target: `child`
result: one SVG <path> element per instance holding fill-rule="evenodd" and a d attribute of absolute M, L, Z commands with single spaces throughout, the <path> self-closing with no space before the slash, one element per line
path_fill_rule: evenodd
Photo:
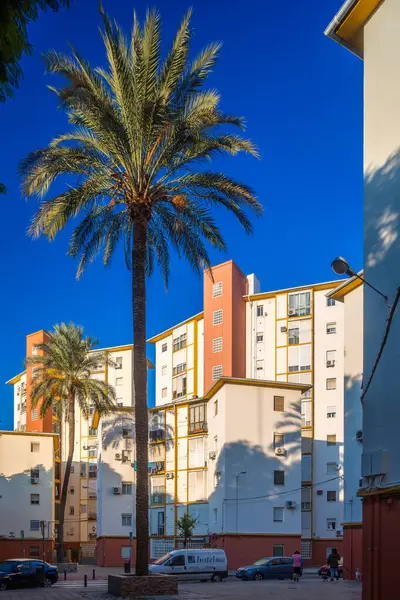
<path fill-rule="evenodd" d="M 361 574 L 358 568 L 359 567 L 356 567 L 355 576 L 356 581 L 360 583 L 361 581 Z"/>

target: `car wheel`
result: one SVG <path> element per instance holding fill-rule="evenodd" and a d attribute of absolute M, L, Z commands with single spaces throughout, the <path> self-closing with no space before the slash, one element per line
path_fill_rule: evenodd
<path fill-rule="evenodd" d="M 222 580 L 222 576 L 218 574 L 213 574 L 211 578 L 211 581 L 214 582 L 221 582 Z"/>
<path fill-rule="evenodd" d="M 46 578 L 45 577 L 44 583 L 44 587 L 46 588 L 50 588 L 52 585 L 52 581 L 50 579 Z"/>
<path fill-rule="evenodd" d="M 1 582 L 0 583 L 0 591 L 4 591 L 7 590 L 7 583 L 3 581 Z"/>
<path fill-rule="evenodd" d="M 254 578 L 256 581 L 260 581 L 264 579 L 264 575 L 261 573 L 256 573 Z"/>

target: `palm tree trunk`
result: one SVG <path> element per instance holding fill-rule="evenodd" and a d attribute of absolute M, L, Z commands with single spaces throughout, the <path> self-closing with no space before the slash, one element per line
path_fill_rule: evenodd
<path fill-rule="evenodd" d="M 134 388 L 135 410 L 136 467 L 136 575 L 143 576 L 148 574 L 149 550 L 148 497 L 148 421 L 147 388 L 146 337 L 146 283 L 145 279 L 147 223 L 136 218 L 134 225 L 132 257 L 132 297 L 133 319 L 134 353 Z"/>
<path fill-rule="evenodd" d="M 57 541 L 57 560 L 59 563 L 64 561 L 64 550 L 63 545 L 65 512 L 69 482 L 73 457 L 75 441 L 75 408 L 74 395 L 70 392 L 68 399 L 68 417 L 69 431 L 68 452 L 68 456 L 62 484 L 62 488 L 60 504 L 60 510 L 58 530 Z"/>

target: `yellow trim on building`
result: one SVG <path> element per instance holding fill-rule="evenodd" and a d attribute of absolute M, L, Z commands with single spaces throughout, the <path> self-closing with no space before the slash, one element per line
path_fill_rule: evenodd
<path fill-rule="evenodd" d="M 160 341 L 165 338 L 172 334 L 174 330 L 184 325 L 186 325 L 192 322 L 201 320 L 204 316 L 204 312 L 201 312 L 181 322 L 153 337 L 148 339 L 147 343 L 155 344 L 156 342 Z"/>
<path fill-rule="evenodd" d="M 337 300 L 342 301 L 345 296 L 355 289 L 363 285 L 363 281 L 356 277 L 354 277 L 347 280 L 344 285 L 339 286 L 328 294 L 327 293 L 327 297 Z"/>
<path fill-rule="evenodd" d="M 289 382 L 272 381 L 255 379 L 245 379 L 229 377 L 221 377 L 207 392 L 202 399 L 207 400 L 211 399 L 225 384 L 238 385 L 257 387 L 298 390 L 299 391 L 304 392 L 311 388 L 312 386 L 308 384 L 304 384 Z"/>
<path fill-rule="evenodd" d="M 10 431 L 0 430 L 0 434 L 1 436 L 6 435 L 16 435 L 31 436 L 50 437 L 57 438 L 59 437 L 57 433 L 38 432 L 14 431 Z"/>
<path fill-rule="evenodd" d="M 13 385 L 17 383 L 22 377 L 22 376 L 26 374 L 26 370 L 24 370 L 24 371 L 15 376 L 11 379 L 5 382 L 5 383 L 9 385 Z"/>
<path fill-rule="evenodd" d="M 364 490 L 362 490 L 362 489 L 358 491 L 357 496 L 361 497 L 365 497 L 381 495 L 396 495 L 396 496 L 400 495 L 400 485 L 395 485 L 385 488 L 378 488 L 370 491 Z"/>
<path fill-rule="evenodd" d="M 364 26 L 384 0 L 348 0 L 342 7 L 328 26 L 325 32 L 325 34 L 355 53 L 362 58 L 364 49 L 363 30 Z"/>
<path fill-rule="evenodd" d="M 325 282 L 318 284 L 307 285 L 298 287 L 285 289 L 262 293 L 257 294 L 248 296 L 243 296 L 244 302 L 261 300 L 276 297 L 277 295 L 281 295 L 293 293 L 300 293 L 304 291 L 320 291 L 335 288 L 341 281 L 336 280 L 331 282 Z"/>

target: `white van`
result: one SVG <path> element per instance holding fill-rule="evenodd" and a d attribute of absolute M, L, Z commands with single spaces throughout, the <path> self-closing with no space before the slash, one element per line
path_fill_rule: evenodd
<path fill-rule="evenodd" d="M 184 549 L 182 550 L 175 550 L 156 560 L 153 564 L 149 565 L 149 572 L 155 574 L 157 573 L 174 575 L 183 580 L 192 579 L 190 580 L 198 579 L 205 581 L 209 580 L 214 581 L 222 581 L 222 579 L 228 577 L 228 568 L 226 555 L 224 550 L 218 549 Z"/>

